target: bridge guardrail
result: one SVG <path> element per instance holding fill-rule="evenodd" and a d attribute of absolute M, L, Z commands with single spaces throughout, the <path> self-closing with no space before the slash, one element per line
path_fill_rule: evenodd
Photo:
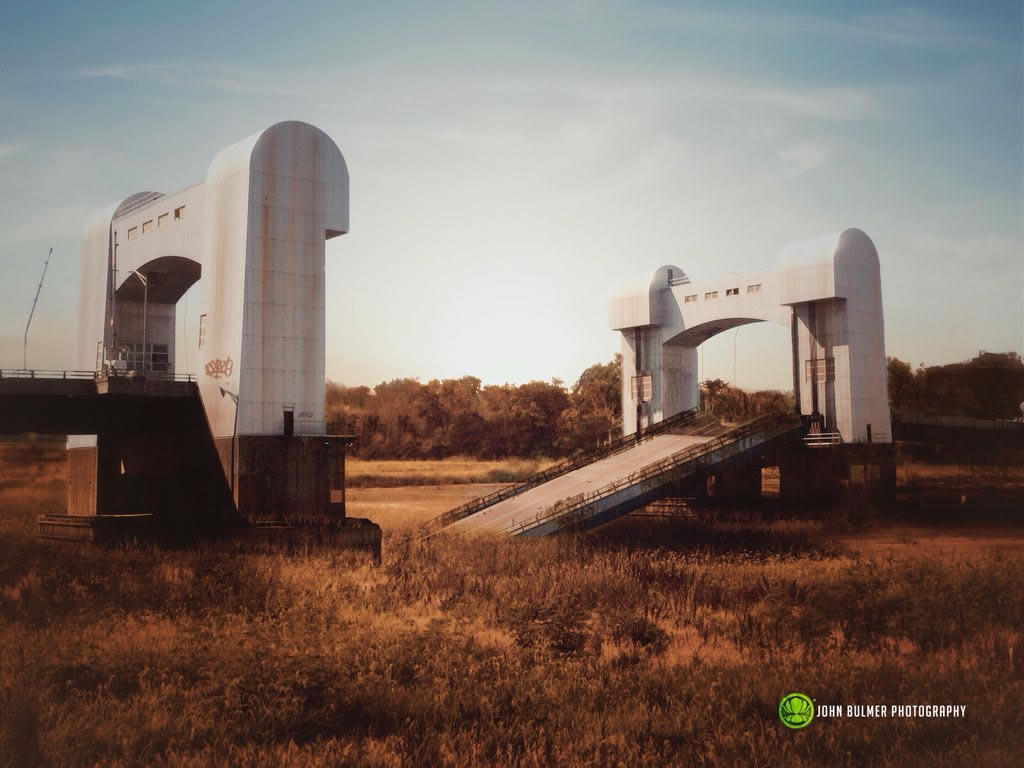
<path fill-rule="evenodd" d="M 601 459 L 614 455 L 630 448 L 638 443 L 676 428 L 693 422 L 697 418 L 698 412 L 696 408 L 682 412 L 642 430 L 639 435 L 635 434 L 620 437 L 606 444 L 561 461 L 529 477 L 525 480 L 487 495 L 477 498 L 444 513 L 426 524 L 427 530 L 437 530 L 499 502 L 513 497 L 550 480 L 568 473 Z"/>
<path fill-rule="evenodd" d="M 841 433 L 837 432 L 820 432 L 818 433 L 809 433 L 804 438 L 804 443 L 809 447 L 830 447 L 843 443 Z"/>
<path fill-rule="evenodd" d="M 518 521 L 503 529 L 502 533 L 511 534 L 521 533 L 548 522 L 564 517 L 575 516 L 585 518 L 584 510 L 596 502 L 633 485 L 707 456 L 722 448 L 755 434 L 763 433 L 765 441 L 800 429 L 799 423 L 790 415 L 769 414 L 755 419 L 709 441 L 686 449 L 642 468 L 625 477 L 589 493 L 579 494 L 559 502 L 526 521 Z"/>
<path fill-rule="evenodd" d="M 197 382 L 197 376 L 193 374 L 179 374 L 156 371 L 140 372 L 133 371 L 127 372 L 67 370 L 45 369 L 0 369 L 0 379 L 67 379 L 82 380 L 129 379 L 184 382 Z"/>
<path fill-rule="evenodd" d="M 15 379 L 75 379 L 79 380 L 90 379 L 95 379 L 95 371 L 54 370 L 50 369 L 0 369 L 0 378 Z"/>

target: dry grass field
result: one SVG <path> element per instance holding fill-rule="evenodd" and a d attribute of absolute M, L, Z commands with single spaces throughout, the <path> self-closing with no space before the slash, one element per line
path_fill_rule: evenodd
<path fill-rule="evenodd" d="M 381 567 L 347 554 L 253 555 L 132 548 L 113 551 L 46 549 L 31 538 L 34 515 L 63 508 L 59 453 L 43 448 L 29 455 L 4 448 L 0 469 L 0 766 L 776 766 L 780 765 L 1017 766 L 1024 751 L 1024 559 L 1019 528 L 887 526 L 834 534 L 831 523 L 792 520 L 767 523 L 742 515 L 716 524 L 666 520 L 624 521 L 587 537 L 529 541 L 414 537 L 414 524 L 488 488 L 468 485 L 352 489 L 349 514 L 376 518 L 386 530 Z M 817 719 L 801 732 L 783 728 L 775 712 L 781 695 L 797 689 L 827 703 L 966 704 L 965 719 Z"/>
<path fill-rule="evenodd" d="M 346 480 L 349 487 L 387 487 L 419 485 L 499 483 L 510 483 L 522 480 L 546 468 L 555 462 L 545 459 L 517 459 L 487 460 L 450 458 L 438 460 L 372 460 L 350 459 L 346 461 Z"/>

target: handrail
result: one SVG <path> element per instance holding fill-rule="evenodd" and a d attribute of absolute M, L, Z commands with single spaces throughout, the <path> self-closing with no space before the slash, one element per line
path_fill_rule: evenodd
<path fill-rule="evenodd" d="M 196 382 L 198 377 L 194 374 L 181 374 L 158 371 L 138 371 L 134 370 L 120 371 L 113 368 L 109 368 L 96 373 L 97 380 L 107 380 L 114 379 L 167 381 L 184 382 Z"/>
<path fill-rule="evenodd" d="M 516 521 L 502 530 L 505 534 L 520 533 L 555 519 L 575 514 L 582 517 L 583 510 L 598 501 L 642 481 L 710 455 L 720 449 L 736 443 L 752 434 L 763 433 L 766 440 L 791 432 L 799 427 L 790 415 L 769 414 L 753 420 L 697 446 L 692 446 L 637 470 L 629 475 L 592 492 L 580 494 L 562 500 L 535 515 L 527 521 Z"/>
<path fill-rule="evenodd" d="M 601 459 L 614 455 L 628 449 L 645 440 L 694 421 L 698 413 L 697 409 L 690 409 L 663 420 L 634 434 L 617 438 L 604 445 L 578 454 L 555 464 L 515 484 L 465 503 L 442 514 L 427 523 L 426 528 L 431 529 L 440 528 L 455 522 L 494 504 L 520 494 L 543 483 Z"/>
<path fill-rule="evenodd" d="M 0 369 L 0 378 L 21 379 L 95 379 L 95 371 L 54 370 L 50 369 Z"/>
<path fill-rule="evenodd" d="M 841 433 L 834 431 L 832 432 L 808 433 L 803 439 L 805 444 L 809 447 L 828 447 L 838 445 L 843 442 Z"/>
<path fill-rule="evenodd" d="M 1024 424 L 1019 418 L 1011 419 L 983 419 L 974 417 L 935 415 L 912 412 L 894 413 L 891 420 L 893 424 L 915 426 L 930 426 L 981 429 L 1018 430 L 1024 429 Z"/>
<path fill-rule="evenodd" d="M 45 369 L 0 369 L 0 379 L 43 379 L 47 380 L 60 379 L 86 380 L 129 379 L 143 380 L 148 379 L 160 381 L 191 382 L 198 381 L 195 374 L 179 374 L 155 371 L 139 372 L 133 371 L 116 373 L 112 370 L 98 371 L 65 370 Z"/>

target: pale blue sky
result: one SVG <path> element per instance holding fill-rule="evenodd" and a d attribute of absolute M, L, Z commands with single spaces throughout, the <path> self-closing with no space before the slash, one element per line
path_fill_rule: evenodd
<path fill-rule="evenodd" d="M 142 188 L 170 192 L 201 178 L 215 151 L 280 119 L 303 119 L 326 129 L 346 155 L 352 178 L 352 233 L 328 243 L 328 376 L 349 384 L 370 384 L 406 374 L 426 379 L 472 373 L 491 383 L 557 376 L 570 381 L 588 364 L 609 358 L 618 348 L 617 335 L 606 329 L 608 295 L 635 274 L 674 262 L 695 278 L 774 265 L 779 248 L 791 240 L 857 225 L 874 238 L 882 260 L 887 350 L 915 364 L 963 360 L 981 349 L 1021 351 L 1024 316 L 1024 138 L 1021 3 L 878 5 L 804 3 L 692 4 L 604 2 L 375 3 L 363 8 L 336 3 L 6 3 L 0 16 L 0 366 L 20 367 L 22 330 L 46 250 L 56 248 L 30 337 L 30 365 L 68 368 L 76 316 L 79 236 L 89 212 Z M 788 330 L 761 324 L 738 330 L 736 375 L 740 386 L 789 388 Z M 704 375 L 733 379 L 733 333 L 707 343 Z"/>

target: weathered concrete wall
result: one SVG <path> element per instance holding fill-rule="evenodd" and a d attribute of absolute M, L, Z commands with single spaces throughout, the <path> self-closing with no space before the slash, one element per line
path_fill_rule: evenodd
<path fill-rule="evenodd" d="M 242 436 L 236 439 L 220 438 L 215 441 L 217 451 L 233 492 L 237 508 L 242 517 L 251 522 L 286 521 L 338 521 L 344 519 L 344 451 L 346 440 L 327 437 Z"/>

